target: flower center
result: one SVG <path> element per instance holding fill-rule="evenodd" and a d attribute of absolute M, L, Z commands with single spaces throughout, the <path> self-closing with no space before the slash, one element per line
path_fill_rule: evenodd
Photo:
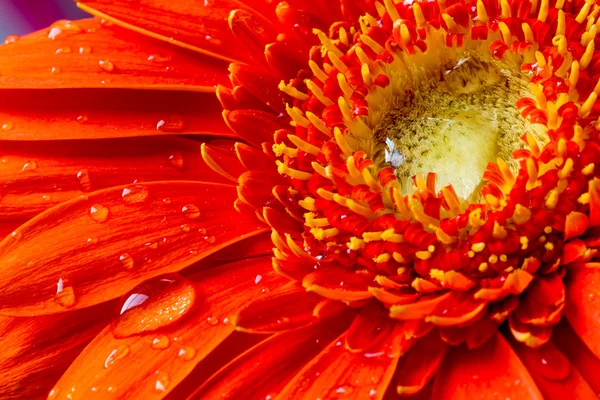
<path fill-rule="evenodd" d="M 413 186 L 412 177 L 418 174 L 436 173 L 438 190 L 451 184 L 459 197 L 472 203 L 482 201 L 480 191 L 483 184 L 482 178 L 487 165 L 499 158 L 510 161 L 512 152 L 523 146 L 520 138 L 527 129 L 526 122 L 515 107 L 516 101 L 526 93 L 527 81 L 515 66 L 504 63 L 484 60 L 471 54 L 465 54 L 456 61 L 448 62 L 439 70 L 430 71 L 431 78 L 411 83 L 404 73 L 397 78 L 398 89 L 391 106 L 374 130 L 375 161 L 386 162 L 394 168 L 404 194 L 409 194 Z M 402 70 L 410 72 L 412 66 Z"/>

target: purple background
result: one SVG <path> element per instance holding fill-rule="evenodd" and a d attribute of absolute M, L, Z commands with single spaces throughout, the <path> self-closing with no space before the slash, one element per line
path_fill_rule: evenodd
<path fill-rule="evenodd" d="M 84 18 L 89 15 L 77 8 L 75 1 L 71 0 L 0 0 L 0 40 L 11 34 L 22 35 L 48 26 L 53 22 L 59 19 L 75 19 Z"/>

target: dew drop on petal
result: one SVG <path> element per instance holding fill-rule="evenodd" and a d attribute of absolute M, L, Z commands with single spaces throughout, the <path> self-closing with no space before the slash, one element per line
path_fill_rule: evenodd
<path fill-rule="evenodd" d="M 185 167 L 185 162 L 183 157 L 181 153 L 179 152 L 174 152 L 169 156 L 168 161 L 170 165 L 174 168 L 178 170 L 183 170 Z"/>
<path fill-rule="evenodd" d="M 61 72 L 61 71 L 60 67 L 56 67 L 54 66 L 52 67 L 51 68 L 51 73 L 54 74 L 60 74 Z"/>
<path fill-rule="evenodd" d="M 19 231 L 13 231 L 10 236 L 11 236 L 12 239 L 17 242 L 21 240 L 23 236 L 21 232 Z"/>
<path fill-rule="evenodd" d="M 157 393 L 162 393 L 166 391 L 170 384 L 170 378 L 168 374 L 164 372 L 157 371 L 156 378 L 155 386 L 154 388 Z"/>
<path fill-rule="evenodd" d="M 154 54 L 149 55 L 147 59 L 148 61 L 155 62 L 160 62 L 158 63 L 165 62 L 171 60 L 171 56 L 164 54 L 156 53 L 152 53 Z"/>
<path fill-rule="evenodd" d="M 100 60 L 99 63 L 100 68 L 108 72 L 112 72 L 114 69 L 114 64 L 109 60 Z"/>
<path fill-rule="evenodd" d="M 132 256 L 127 253 L 123 253 L 125 254 L 121 254 L 119 258 L 120 261 L 122 266 L 126 269 L 132 269 L 134 266 L 134 261 L 132 257 Z"/>
<path fill-rule="evenodd" d="M 180 227 L 183 232 L 190 232 L 191 229 L 189 225 L 187 224 L 182 224 Z"/>
<path fill-rule="evenodd" d="M 178 321 L 186 315 L 193 307 L 196 297 L 195 289 L 191 282 L 176 274 L 170 274 L 154 278 L 142 283 L 121 298 L 116 314 L 111 323 L 113 334 L 117 337 L 126 337 L 144 332 L 156 331 Z"/>
<path fill-rule="evenodd" d="M 98 238 L 88 238 L 87 241 L 88 244 L 94 245 L 98 243 Z"/>
<path fill-rule="evenodd" d="M 178 132 L 184 129 L 185 125 L 183 121 L 180 117 L 172 116 L 166 119 L 162 119 L 157 122 L 156 129 L 163 132 Z"/>
<path fill-rule="evenodd" d="M 261 279 L 262 281 L 262 277 L 259 273 L 259 275 L 256 275 L 254 282 L 256 284 L 260 283 Z"/>
<path fill-rule="evenodd" d="M 165 205 L 171 204 L 171 202 L 172 202 L 170 198 L 165 198 L 162 200 L 163 204 L 167 204 Z"/>
<path fill-rule="evenodd" d="M 88 170 L 87 169 L 83 169 L 78 172 L 76 176 L 82 189 L 82 191 L 86 192 L 91 190 L 91 183 Z"/>
<path fill-rule="evenodd" d="M 111 366 L 115 364 L 116 362 L 129 354 L 129 347 L 125 345 L 121 345 L 111 351 L 105 360 L 104 364 L 104 368 L 107 369 Z"/>
<path fill-rule="evenodd" d="M 62 54 L 71 53 L 71 51 L 72 51 L 70 47 L 60 47 L 62 48 L 58 48 L 55 53 L 58 54 Z"/>
<path fill-rule="evenodd" d="M 149 195 L 149 191 L 147 187 L 143 185 L 135 185 L 133 186 L 129 186 L 124 188 L 122 194 L 122 199 L 125 204 L 130 205 L 142 203 L 148 200 Z"/>
<path fill-rule="evenodd" d="M 108 219 L 109 213 L 109 212 L 108 208 L 102 205 L 98 204 L 95 204 L 90 207 L 89 214 L 90 217 L 93 221 L 101 223 L 104 222 Z"/>
<path fill-rule="evenodd" d="M 183 360 L 185 361 L 189 361 L 193 359 L 194 358 L 196 354 L 196 350 L 191 347 L 188 346 L 181 348 L 178 353 L 178 357 Z"/>
<path fill-rule="evenodd" d="M 31 171 L 37 169 L 37 163 L 34 161 L 28 161 L 23 165 L 22 170 L 23 171 Z"/>
<path fill-rule="evenodd" d="M 73 287 L 68 285 L 61 277 L 57 283 L 57 290 L 54 299 L 55 302 L 63 307 L 68 308 L 72 307 L 76 303 L 75 293 Z"/>
<path fill-rule="evenodd" d="M 13 126 L 13 123 L 11 122 L 6 122 L 2 124 L 2 130 L 4 131 L 8 131 L 12 130 Z"/>
<path fill-rule="evenodd" d="M 182 212 L 184 216 L 190 219 L 195 219 L 200 217 L 200 211 L 198 207 L 193 204 L 189 204 L 182 207 Z"/>
<path fill-rule="evenodd" d="M 79 48 L 79 53 L 82 54 L 90 54 L 92 52 L 92 48 L 88 46 L 83 46 Z"/>
<path fill-rule="evenodd" d="M 78 122 L 82 124 L 87 122 L 88 120 L 88 115 L 86 114 L 81 114 L 76 118 Z"/>
<path fill-rule="evenodd" d="M 170 343 L 170 341 L 166 335 L 160 335 L 156 337 L 155 337 L 152 342 L 152 348 L 157 349 L 165 349 L 169 347 Z"/>
<path fill-rule="evenodd" d="M 212 326 L 214 326 L 218 324 L 219 322 L 218 318 L 212 316 L 207 318 L 207 323 Z"/>
<path fill-rule="evenodd" d="M 7 44 L 9 44 L 17 42 L 20 38 L 19 36 L 15 35 L 10 35 L 6 37 L 3 43 L 6 45 Z"/>

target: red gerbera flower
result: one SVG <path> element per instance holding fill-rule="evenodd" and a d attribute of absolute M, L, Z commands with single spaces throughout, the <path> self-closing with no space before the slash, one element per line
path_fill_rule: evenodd
<path fill-rule="evenodd" d="M 152 0 L 88 0 L 79 5 L 99 19 L 57 22 L 49 28 L 20 38 L 10 36 L 0 48 L 0 138 L 2 145 L 0 216 L 7 238 L 0 243 L 1 393 L 2 398 L 93 398 L 204 398 L 265 399 L 396 398 L 596 398 L 600 392 L 599 287 L 600 203 L 599 136 L 600 51 L 596 51 L 599 4 L 581 0 L 445 0 L 437 1 L 347 0 L 214 0 L 199 2 Z"/>

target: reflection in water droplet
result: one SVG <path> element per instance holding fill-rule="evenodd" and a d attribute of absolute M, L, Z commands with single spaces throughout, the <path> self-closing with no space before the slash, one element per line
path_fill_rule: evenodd
<path fill-rule="evenodd" d="M 207 323 L 212 326 L 214 326 L 218 324 L 219 323 L 218 318 L 212 316 L 207 318 Z"/>
<path fill-rule="evenodd" d="M 29 171 L 37 169 L 37 163 L 34 161 L 28 161 L 23 165 L 22 170 L 23 171 Z"/>
<path fill-rule="evenodd" d="M 170 165 L 176 169 L 179 170 L 183 170 L 185 167 L 185 162 L 183 157 L 181 153 L 179 152 L 175 152 L 169 156 L 168 160 Z"/>
<path fill-rule="evenodd" d="M 88 238 L 87 241 L 88 244 L 94 245 L 98 243 L 98 238 Z"/>
<path fill-rule="evenodd" d="M 2 130 L 7 131 L 8 131 L 12 130 L 13 126 L 13 123 L 11 122 L 6 122 L 2 124 Z"/>
<path fill-rule="evenodd" d="M 4 41 L 4 44 L 9 44 L 14 43 L 20 39 L 20 37 L 16 35 L 10 35 L 6 37 Z"/>
<path fill-rule="evenodd" d="M 90 54 L 92 52 L 92 48 L 88 46 L 83 46 L 79 48 L 79 53 L 82 54 Z"/>
<path fill-rule="evenodd" d="M 191 229 L 189 225 L 187 224 L 182 224 L 181 227 L 180 227 L 183 232 L 190 232 Z"/>
<path fill-rule="evenodd" d="M 58 54 L 62 54 L 71 53 L 71 51 L 72 51 L 70 47 L 60 47 L 62 48 L 58 48 L 55 53 Z"/>
<path fill-rule="evenodd" d="M 158 393 L 162 393 L 166 391 L 170 384 L 170 378 L 168 374 L 164 372 L 157 371 L 156 375 L 155 390 Z"/>
<path fill-rule="evenodd" d="M 21 240 L 23 236 L 21 232 L 19 231 L 13 231 L 11 234 L 12 239 L 17 242 Z"/>
<path fill-rule="evenodd" d="M 170 342 L 167 336 L 163 335 L 160 335 L 153 339 L 152 346 L 152 348 L 157 349 L 165 349 L 169 347 L 170 343 Z"/>
<path fill-rule="evenodd" d="M 149 191 L 147 187 L 142 185 L 135 185 L 133 186 L 129 186 L 123 189 L 122 196 L 123 202 L 128 205 L 138 204 L 144 202 L 148 199 L 149 195 Z"/>
<path fill-rule="evenodd" d="M 179 350 L 178 357 L 185 361 L 189 361 L 193 359 L 194 358 L 196 354 L 196 350 L 191 347 L 187 346 L 185 347 L 184 347 Z"/>
<path fill-rule="evenodd" d="M 60 67 L 56 67 L 55 66 L 51 67 L 51 73 L 54 74 L 60 74 L 61 70 Z"/>
<path fill-rule="evenodd" d="M 166 119 L 163 119 L 157 122 L 156 129 L 163 132 L 176 132 L 180 131 L 184 129 L 185 125 L 183 121 L 180 117 L 172 116 Z"/>
<path fill-rule="evenodd" d="M 200 217 L 200 211 L 198 207 L 193 204 L 189 204 L 182 207 L 182 212 L 186 218 L 195 219 L 199 217 Z"/>
<path fill-rule="evenodd" d="M 87 122 L 88 120 L 88 115 L 84 114 L 77 116 L 77 122 L 82 123 L 82 124 Z"/>
<path fill-rule="evenodd" d="M 139 285 L 122 298 L 118 307 L 118 312 L 111 322 L 113 333 L 116 337 L 125 337 L 145 332 L 155 331 L 171 324 L 183 318 L 192 308 L 196 298 L 194 286 L 186 279 L 176 274 L 170 274 L 151 279 Z"/>
<path fill-rule="evenodd" d="M 103 205 L 95 204 L 90 207 L 90 209 L 89 214 L 90 218 L 96 222 L 100 222 L 98 223 L 104 222 L 108 219 L 109 213 L 109 209 Z"/>
<path fill-rule="evenodd" d="M 116 362 L 124 357 L 128 354 L 129 354 L 129 347 L 125 345 L 122 345 L 112 350 L 109 354 L 104 363 L 104 368 L 107 369 L 111 366 L 115 364 L 115 362 Z"/>
<path fill-rule="evenodd" d="M 171 202 L 172 202 L 170 198 L 165 198 L 162 200 L 163 204 L 171 204 Z"/>
<path fill-rule="evenodd" d="M 99 62 L 99 66 L 104 70 L 108 72 L 112 72 L 114 69 L 114 64 L 109 60 L 100 60 Z"/>
<path fill-rule="evenodd" d="M 86 169 L 81 169 L 77 174 L 77 178 L 81 187 L 84 192 L 90 191 L 91 189 L 91 183 L 88 170 Z"/>
<path fill-rule="evenodd" d="M 61 277 L 57 283 L 57 290 L 54 299 L 55 302 L 60 305 L 67 308 L 71 307 L 75 304 L 76 298 L 75 300 L 75 295 L 73 287 L 68 285 Z"/>
<path fill-rule="evenodd" d="M 123 253 L 119 258 L 120 261 L 123 267 L 127 269 L 132 269 L 134 266 L 134 261 L 132 257 L 127 253 Z"/>
<path fill-rule="evenodd" d="M 144 244 L 145 246 L 146 247 L 154 250 L 158 248 L 158 244 L 155 242 L 148 242 Z"/>

